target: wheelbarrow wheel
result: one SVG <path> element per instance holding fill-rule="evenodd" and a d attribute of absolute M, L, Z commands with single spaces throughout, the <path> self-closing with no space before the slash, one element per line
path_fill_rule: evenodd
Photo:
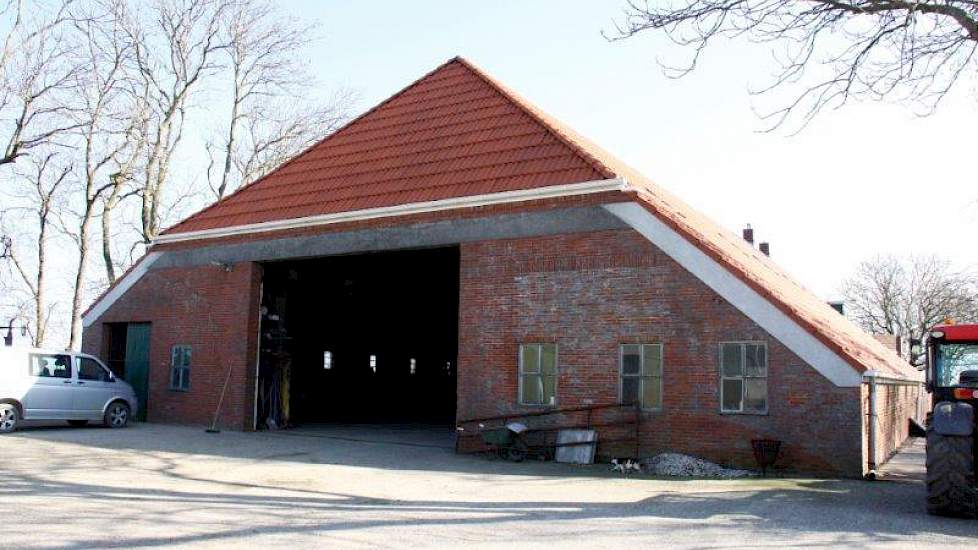
<path fill-rule="evenodd" d="M 507 448 L 507 458 L 514 462 L 522 462 L 526 457 L 528 453 L 528 448 L 522 441 L 516 440 L 511 447 Z"/>

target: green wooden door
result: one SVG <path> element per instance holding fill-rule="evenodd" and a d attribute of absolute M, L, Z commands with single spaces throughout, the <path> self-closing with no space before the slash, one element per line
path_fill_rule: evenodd
<path fill-rule="evenodd" d="M 149 365 L 150 323 L 130 323 L 127 327 L 125 361 L 126 380 L 134 389 L 139 400 L 139 409 L 137 419 L 145 422 L 148 399 Z"/>

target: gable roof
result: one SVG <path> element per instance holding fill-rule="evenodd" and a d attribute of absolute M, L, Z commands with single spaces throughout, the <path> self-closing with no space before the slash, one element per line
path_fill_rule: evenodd
<path fill-rule="evenodd" d="M 262 178 L 166 230 L 165 235 L 454 198 L 606 179 L 615 177 L 589 154 L 539 121 L 526 102 L 515 101 L 466 60 L 455 57 L 347 124 L 347 125 Z"/>
<path fill-rule="evenodd" d="M 740 280 L 861 373 L 871 372 L 902 378 L 918 379 L 918 373 L 899 357 L 802 286 L 763 254 L 576 132 L 546 114 L 462 58 L 455 57 L 360 116 L 330 136 L 262 178 L 168 229 L 161 240 L 190 233 L 360 211 L 612 179 L 625 181 L 631 190 L 622 199 L 634 201 Z"/>

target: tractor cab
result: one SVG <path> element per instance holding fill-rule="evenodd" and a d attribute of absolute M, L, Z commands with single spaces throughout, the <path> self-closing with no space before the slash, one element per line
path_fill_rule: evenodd
<path fill-rule="evenodd" d="M 978 445 L 975 410 L 978 406 L 978 325 L 948 325 L 936 325 L 926 336 L 926 350 L 927 389 L 932 395 L 932 408 L 927 427 L 927 497 L 928 511 L 933 514 L 971 517 L 978 515 L 978 486 L 976 488 Z"/>
<path fill-rule="evenodd" d="M 934 404 L 944 401 L 969 401 L 975 405 L 978 400 L 978 325 L 937 325 L 927 336 L 927 388 L 932 394 Z"/>

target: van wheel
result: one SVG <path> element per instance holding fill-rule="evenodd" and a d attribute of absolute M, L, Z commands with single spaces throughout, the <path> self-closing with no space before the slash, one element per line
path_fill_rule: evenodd
<path fill-rule="evenodd" d="M 0 433 L 7 433 L 12 432 L 16 429 L 19 422 L 19 411 L 15 406 L 7 403 L 0 403 Z"/>
<path fill-rule="evenodd" d="M 120 401 L 111 403 L 104 416 L 104 422 L 107 427 L 115 429 L 125 427 L 128 423 L 130 416 L 130 409 L 128 405 Z"/>
<path fill-rule="evenodd" d="M 89 422 L 88 420 L 67 420 L 68 424 L 73 427 L 82 427 L 86 426 Z"/>

